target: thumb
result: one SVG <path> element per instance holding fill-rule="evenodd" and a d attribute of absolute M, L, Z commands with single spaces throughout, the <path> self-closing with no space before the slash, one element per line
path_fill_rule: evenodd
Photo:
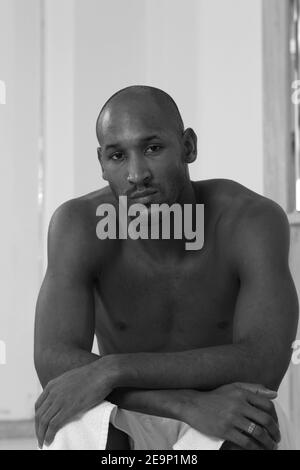
<path fill-rule="evenodd" d="M 258 384 L 242 383 L 236 383 L 235 385 L 239 388 L 246 390 L 258 395 L 262 396 L 271 400 L 277 398 L 278 395 L 276 391 L 271 390 L 262 385 Z"/>

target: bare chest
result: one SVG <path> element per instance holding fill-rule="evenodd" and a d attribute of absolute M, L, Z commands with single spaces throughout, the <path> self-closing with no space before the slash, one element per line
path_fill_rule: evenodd
<path fill-rule="evenodd" d="M 149 263 L 146 259 L 124 252 L 104 269 L 95 287 L 95 306 L 97 335 L 102 348 L 105 352 L 170 351 L 189 349 L 231 342 L 234 307 L 238 289 L 237 283 L 230 275 L 224 261 L 211 250 L 204 253 L 191 253 L 183 260 L 170 266 L 159 263 Z"/>

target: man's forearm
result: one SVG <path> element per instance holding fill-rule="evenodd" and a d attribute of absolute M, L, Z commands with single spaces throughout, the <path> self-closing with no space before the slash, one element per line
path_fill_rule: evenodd
<path fill-rule="evenodd" d="M 161 416 L 169 418 L 178 419 L 182 418 L 181 412 L 185 391 L 167 390 L 143 390 L 122 388 L 120 389 L 115 389 L 106 399 L 124 409 L 156 416 Z M 91 364 L 101 359 L 98 355 L 79 349 L 67 349 L 63 348 L 45 352 L 44 351 L 43 358 L 44 365 L 41 365 L 38 369 L 39 376 L 42 386 L 45 387 L 49 381 L 58 377 L 64 373 L 76 368 Z"/>
<path fill-rule="evenodd" d="M 78 368 L 93 363 L 93 367 L 98 367 L 95 363 L 99 363 L 99 378 L 103 371 L 109 376 L 111 370 L 118 370 L 118 374 L 114 374 L 114 380 L 112 384 L 112 393 L 107 398 L 122 408 L 154 415 L 180 419 L 178 415 L 182 398 L 178 393 L 188 389 L 201 390 L 213 390 L 223 385 L 238 382 L 261 383 L 269 388 L 275 388 L 261 375 L 260 371 L 265 372 L 264 364 L 259 361 L 261 366 L 257 367 L 257 360 L 252 359 L 254 355 L 249 349 L 234 345 L 229 345 L 202 349 L 179 352 L 157 353 L 140 353 L 109 355 L 101 357 L 84 350 L 65 348 L 47 352 L 43 354 L 42 366 L 38 370 L 40 379 L 43 386 L 53 379 L 72 369 Z"/>
<path fill-rule="evenodd" d="M 212 390 L 226 384 L 238 382 L 261 383 L 267 387 L 275 389 L 278 385 L 270 376 L 268 368 L 257 355 L 257 351 L 238 345 L 227 345 L 181 352 L 114 354 L 101 357 L 84 350 L 66 348 L 54 350 L 43 353 L 42 365 L 37 368 L 40 380 L 43 386 L 53 379 L 72 369 L 80 367 L 99 360 L 102 368 L 103 361 L 108 372 L 112 368 L 117 368 L 119 372 L 114 384 L 114 388 L 126 387 L 127 388 L 152 390 L 157 389 L 185 389 Z M 273 357 L 273 368 L 276 362 Z"/>
<path fill-rule="evenodd" d="M 278 386 L 274 364 L 276 369 L 276 360 L 273 359 L 273 371 L 268 370 L 270 364 L 253 348 L 240 345 L 226 345 L 216 347 L 178 352 L 156 353 L 135 353 L 106 356 L 103 360 L 107 361 L 107 367 L 116 366 L 119 371 L 119 375 L 116 379 L 115 388 L 124 387 L 146 389 L 185 389 L 208 390 L 215 389 L 223 385 L 238 382 L 260 383 L 268 387 L 278 388 Z"/>
<path fill-rule="evenodd" d="M 121 388 L 119 389 L 115 389 L 107 398 L 107 400 L 115 404 L 121 408 L 128 410 L 155 416 L 170 418 L 179 420 L 183 420 L 184 416 L 183 412 L 185 403 L 188 398 L 189 391 L 185 390 L 145 390 Z"/>
<path fill-rule="evenodd" d="M 36 370 L 43 389 L 52 380 L 71 370 L 93 363 L 101 358 L 97 355 L 92 353 L 78 348 L 55 347 L 42 352 L 41 357 L 35 359 Z"/>

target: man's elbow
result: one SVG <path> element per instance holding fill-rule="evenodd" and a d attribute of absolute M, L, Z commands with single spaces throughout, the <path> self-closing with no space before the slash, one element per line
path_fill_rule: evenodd
<path fill-rule="evenodd" d="M 245 370 L 243 374 L 242 382 L 261 385 L 265 387 L 270 390 L 277 392 L 284 376 L 284 373 L 278 373 L 278 371 L 270 370 L 264 365 L 260 364 L 255 364 L 251 363 L 253 364 L 248 364 L 248 370 Z"/>
<path fill-rule="evenodd" d="M 43 367 L 42 361 L 40 361 L 35 355 L 34 357 L 34 363 L 36 372 L 41 385 L 44 389 L 47 384 L 46 376 L 45 367 Z"/>
<path fill-rule="evenodd" d="M 261 385 L 263 385 L 269 390 L 275 391 L 277 392 L 283 379 L 284 375 L 284 374 L 279 377 L 278 374 L 266 374 L 266 376 L 261 378 Z"/>
<path fill-rule="evenodd" d="M 288 368 L 290 360 L 290 357 L 285 354 L 280 357 L 276 355 L 270 360 L 258 360 L 255 369 L 255 375 L 253 378 L 253 382 L 258 383 L 264 386 L 268 389 L 277 392 Z"/>
<path fill-rule="evenodd" d="M 272 391 L 278 391 L 278 390 L 288 368 L 290 362 L 291 356 L 289 351 L 277 351 L 272 354 L 270 352 L 262 351 L 260 345 L 245 344 L 239 345 L 239 349 L 242 348 L 244 354 L 243 367 L 243 381 L 246 383 L 260 384 Z"/>
<path fill-rule="evenodd" d="M 44 389 L 50 380 L 49 361 L 47 361 L 46 356 L 46 352 L 38 348 L 35 348 L 34 353 L 34 364 L 37 375 L 41 384 Z"/>

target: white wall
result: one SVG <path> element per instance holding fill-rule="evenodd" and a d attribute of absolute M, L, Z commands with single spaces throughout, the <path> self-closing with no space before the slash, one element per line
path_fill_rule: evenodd
<path fill-rule="evenodd" d="M 198 19 L 198 77 L 197 128 L 199 139 L 199 155 L 200 163 L 194 174 L 200 178 L 213 178 L 217 177 L 233 179 L 260 193 L 263 192 L 263 116 L 262 106 L 263 102 L 262 91 L 262 27 L 261 0 L 200 0 Z"/>
<path fill-rule="evenodd" d="M 1 294 L 0 313 L 0 339 L 6 343 L 7 365 L 0 365 L 0 420 L 23 419 L 33 417 L 33 407 L 37 392 L 37 382 L 33 365 L 33 329 L 35 301 L 39 285 L 39 244 L 37 196 L 39 113 L 39 15 L 38 0 L 28 0 L 24 2 L 16 0 L 0 0 L 0 79 L 5 80 L 7 88 L 6 105 L 0 105 L 0 207 L 1 219 L 0 244 L 0 290 Z"/>
<path fill-rule="evenodd" d="M 101 107 L 109 96 L 119 89 L 132 84 L 145 84 L 157 86 L 169 92 L 177 102 L 182 112 L 185 124 L 194 128 L 199 138 L 199 159 L 191 168 L 191 176 L 195 179 L 222 177 L 234 179 L 259 192 L 263 191 L 262 132 L 262 101 L 261 0 L 188 0 L 129 0 L 46 0 L 48 11 L 47 81 L 48 97 L 48 134 L 47 138 L 49 178 L 48 189 L 47 220 L 57 205 L 73 193 L 79 195 L 103 186 L 96 153 L 95 121 Z"/>
<path fill-rule="evenodd" d="M 44 124 L 45 176 L 44 180 L 45 198 L 45 220 L 44 232 L 46 236 L 49 220 L 54 210 L 63 202 L 75 196 L 74 183 L 74 150 L 75 146 L 74 123 L 76 118 L 74 111 L 76 94 L 74 88 L 75 77 L 74 72 L 74 31 L 75 25 L 73 0 L 45 0 L 45 9 L 44 13 L 45 21 L 44 70 L 45 75 L 44 84 Z"/>

